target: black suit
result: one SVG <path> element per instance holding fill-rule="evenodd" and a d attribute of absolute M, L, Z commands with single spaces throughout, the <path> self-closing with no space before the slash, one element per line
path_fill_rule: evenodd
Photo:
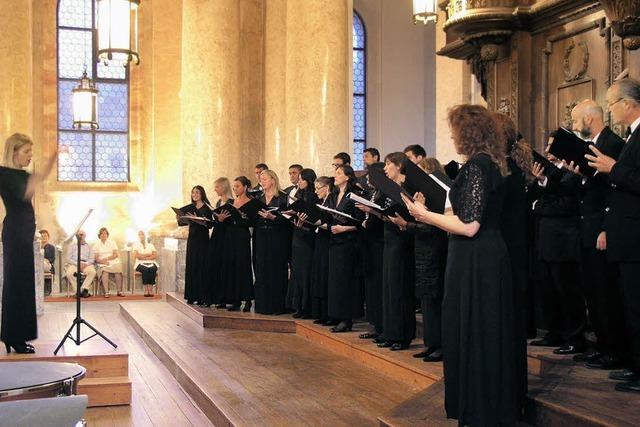
<path fill-rule="evenodd" d="M 623 148 L 617 161 L 609 175 L 610 188 L 609 200 L 605 222 L 609 259 L 617 264 L 621 289 L 623 294 L 627 326 L 629 328 L 634 368 L 640 374 L 640 126 L 631 135 Z"/>
<path fill-rule="evenodd" d="M 576 193 L 569 190 L 567 182 L 572 179 L 574 174 L 563 170 L 560 179 L 556 181 L 548 179 L 546 188 L 542 188 L 535 184 L 531 189 L 540 193 L 534 211 L 538 219 L 536 250 L 542 272 L 542 276 L 538 283 L 537 292 L 541 298 L 540 307 L 543 312 L 543 320 L 548 331 L 548 338 L 559 343 L 578 345 L 583 343 L 583 333 L 586 322 L 586 313 L 583 296 L 579 284 L 580 236 L 578 199 Z"/>
<path fill-rule="evenodd" d="M 604 231 L 605 211 L 609 189 L 609 177 L 605 174 L 598 174 L 585 180 L 581 175 L 575 175 L 565 182 L 570 191 L 574 191 L 578 194 L 580 206 L 580 238 L 582 285 L 588 308 L 590 320 L 597 338 L 599 350 L 608 353 L 623 355 L 625 337 L 620 334 L 624 329 L 623 317 L 621 316 L 622 306 L 616 280 L 615 268 L 608 268 L 606 251 L 601 251 L 596 248 L 597 239 L 600 233 Z M 617 160 L 625 142 L 606 126 L 598 136 L 595 145 L 601 152 Z"/>

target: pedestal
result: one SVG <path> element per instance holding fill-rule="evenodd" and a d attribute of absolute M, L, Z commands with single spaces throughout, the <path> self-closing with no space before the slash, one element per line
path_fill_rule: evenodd
<path fill-rule="evenodd" d="M 159 255 L 159 281 L 161 288 L 164 292 L 177 292 L 184 293 L 185 277 L 186 253 L 186 239 L 182 238 L 166 238 L 162 245 Z"/>

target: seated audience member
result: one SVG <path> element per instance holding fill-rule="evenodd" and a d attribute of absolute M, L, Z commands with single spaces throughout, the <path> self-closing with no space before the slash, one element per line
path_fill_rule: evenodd
<path fill-rule="evenodd" d="M 41 244 L 41 249 L 44 253 L 44 273 L 55 273 L 55 268 L 54 266 L 56 253 L 55 248 L 49 241 L 50 236 L 48 230 L 43 229 L 39 231 L 41 237 L 40 246 Z M 45 282 L 45 295 L 47 296 L 51 294 L 51 279 L 47 279 Z"/>
<path fill-rule="evenodd" d="M 111 240 L 109 240 L 109 231 L 104 227 L 99 230 L 98 236 L 100 240 L 94 244 L 95 260 L 99 268 L 98 273 L 100 282 L 104 290 L 104 297 L 107 298 L 110 296 L 108 279 L 110 274 L 114 274 L 115 278 L 118 296 L 124 296 L 123 289 L 123 279 L 122 268 L 119 257 L 117 245 Z"/>
<path fill-rule="evenodd" d="M 80 266 L 81 274 L 85 274 L 85 278 L 81 286 L 81 297 L 90 297 L 91 295 L 88 289 L 96 276 L 96 271 L 94 265 L 95 259 L 93 249 L 86 241 L 86 231 L 80 230 L 77 235 L 81 239 L 80 254 Z M 66 274 L 71 292 L 75 292 L 75 286 L 77 282 L 76 271 L 77 273 L 78 250 L 77 243 L 73 242 L 71 245 L 71 249 L 67 261 L 66 270 Z"/>
<path fill-rule="evenodd" d="M 157 255 L 156 249 L 152 243 L 148 243 L 144 231 L 139 231 L 138 233 L 139 241 L 134 244 L 132 248 L 135 263 L 134 267 L 136 272 L 141 272 L 145 298 L 154 296 L 153 287 L 156 283 L 156 279 L 158 268 L 156 261 Z"/>

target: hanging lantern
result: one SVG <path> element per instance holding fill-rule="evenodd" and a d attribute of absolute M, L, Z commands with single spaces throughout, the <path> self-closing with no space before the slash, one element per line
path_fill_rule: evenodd
<path fill-rule="evenodd" d="M 129 62 L 135 62 L 136 66 L 140 62 L 138 50 L 138 9 L 140 0 L 97 0 L 98 20 L 97 31 L 98 37 L 97 50 L 97 56 L 98 60 L 107 63 L 111 61 L 115 61 L 126 66 Z"/>
<path fill-rule="evenodd" d="M 421 22 L 426 25 L 429 22 L 437 23 L 437 0 L 413 0 L 413 12 L 414 24 Z"/>
<path fill-rule="evenodd" d="M 92 129 L 98 129 L 97 116 L 97 100 L 98 92 L 92 80 L 87 77 L 86 68 L 82 76 L 79 81 L 78 86 L 72 89 L 73 121 L 73 128 L 81 129 L 85 128 Z"/>

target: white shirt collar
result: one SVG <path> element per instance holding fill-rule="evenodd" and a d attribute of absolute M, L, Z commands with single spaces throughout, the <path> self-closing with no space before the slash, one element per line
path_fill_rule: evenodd
<path fill-rule="evenodd" d="M 601 133 L 602 132 L 598 133 L 595 137 L 594 136 L 591 140 L 592 143 L 595 144 L 596 144 L 597 140 Z"/>
<path fill-rule="evenodd" d="M 631 133 L 633 133 L 640 124 L 640 117 L 638 117 L 630 126 Z"/>

